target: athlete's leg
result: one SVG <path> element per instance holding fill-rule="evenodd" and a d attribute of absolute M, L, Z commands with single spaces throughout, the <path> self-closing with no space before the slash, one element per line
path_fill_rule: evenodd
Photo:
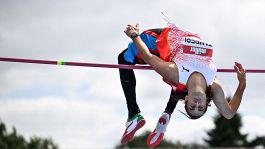
<path fill-rule="evenodd" d="M 136 115 L 136 114 L 140 112 L 139 106 L 137 105 L 136 98 L 136 91 L 135 93 L 136 82 L 135 75 L 133 69 L 119 69 L 120 76 L 120 80 L 123 90 L 126 100 L 126 102 L 128 110 L 128 118 L 130 119 Z M 125 50 L 119 54 L 118 59 L 118 63 L 121 64 L 131 65 L 135 65 L 135 63 L 127 62 L 125 59 L 124 53 L 128 50 L 127 49 Z"/>
<path fill-rule="evenodd" d="M 128 111 L 128 119 L 126 125 L 126 129 L 121 139 L 121 144 L 125 144 L 132 139 L 136 131 L 140 129 L 145 123 L 144 117 L 140 115 L 140 110 L 136 100 L 136 94 L 135 89 L 136 85 L 136 81 L 133 69 L 119 69 L 120 77 L 121 84 L 123 89 L 126 100 Z M 118 63 L 121 64 L 131 65 L 140 64 L 146 64 L 140 58 L 135 45 L 132 41 L 128 46 L 128 48 L 119 54 L 118 59 Z M 141 34 L 140 36 L 152 53 L 157 53 L 156 47 L 155 44 L 156 38 L 150 35 L 146 34 Z"/>
<path fill-rule="evenodd" d="M 166 131 L 168 123 L 169 123 L 171 115 L 176 107 L 177 101 L 174 100 L 174 92 L 172 89 L 171 92 L 170 97 L 165 110 L 160 117 L 157 123 L 156 127 L 153 132 L 149 135 L 147 141 L 147 145 L 151 147 L 154 147 L 160 144 L 160 143 L 163 139 L 163 137 Z"/>
<path fill-rule="evenodd" d="M 125 96 L 128 110 L 129 119 L 135 116 L 136 114 L 140 112 L 139 106 L 138 105 L 137 106 L 135 89 L 136 85 L 136 81 L 134 73 L 135 72 L 131 69 L 119 69 L 120 75 L 120 79 Z M 135 44 L 132 42 L 130 42 L 127 49 L 120 53 L 118 57 L 118 63 L 121 64 L 131 65 L 140 64 L 146 64 L 140 57 L 136 48 Z M 156 39 L 155 37 L 148 34 L 141 34 L 140 36 L 141 38 L 150 50 L 150 52 L 154 54 L 159 54 L 157 53 L 156 44 L 155 46 Z"/>
<path fill-rule="evenodd" d="M 158 121 L 156 127 L 152 133 L 148 136 L 147 142 L 148 146 L 153 147 L 157 146 L 163 139 L 163 137 L 165 133 L 170 120 L 171 115 L 173 112 L 179 100 L 180 99 L 185 98 L 183 97 L 187 94 L 180 92 L 175 92 L 172 88 L 171 92 L 170 97 L 164 112 L 163 112 Z"/>
<path fill-rule="evenodd" d="M 133 69 L 119 69 L 120 77 L 121 84 L 123 89 L 126 100 L 128 111 L 128 119 L 126 123 L 126 129 L 123 135 L 122 134 L 121 143 L 124 144 L 125 144 L 133 138 L 136 131 L 140 129 L 145 123 L 145 121 L 143 117 L 140 113 L 140 110 L 137 104 L 136 99 L 136 94 L 135 89 L 136 85 L 136 81 Z M 123 52 L 119 54 L 118 59 L 118 64 L 134 65 L 138 63 L 137 59 L 132 62 L 127 62 L 130 60 L 126 59 L 125 52 L 128 52 L 128 49 L 127 49 L 123 51 Z M 127 57 L 128 58 L 128 54 Z"/>
<path fill-rule="evenodd" d="M 173 89 L 172 88 L 170 95 L 170 97 L 167 103 L 167 105 L 164 112 L 169 114 L 170 115 L 173 113 L 176 106 L 178 102 L 179 98 L 177 97 L 179 97 L 176 92 L 175 93 Z"/>

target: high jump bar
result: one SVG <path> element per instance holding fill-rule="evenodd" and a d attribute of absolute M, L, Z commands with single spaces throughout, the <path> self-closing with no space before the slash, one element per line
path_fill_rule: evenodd
<path fill-rule="evenodd" d="M 102 64 L 97 63 L 93 63 L 77 62 L 63 61 L 59 60 L 55 61 L 51 60 L 30 59 L 19 58 L 1 57 L 0 56 L 0 61 L 7 62 L 27 63 L 39 64 L 56 65 L 63 65 L 72 66 L 89 67 L 108 68 L 113 68 L 128 69 L 132 69 L 149 70 L 153 70 L 153 68 L 149 66 L 132 65 L 114 64 L 106 64 L 100 63 Z M 265 70 L 263 69 L 245 69 L 247 73 L 265 73 Z M 217 72 L 224 72 L 228 73 L 231 72 L 235 72 L 235 70 L 233 69 L 227 69 L 223 68 L 221 69 L 217 69 Z"/>

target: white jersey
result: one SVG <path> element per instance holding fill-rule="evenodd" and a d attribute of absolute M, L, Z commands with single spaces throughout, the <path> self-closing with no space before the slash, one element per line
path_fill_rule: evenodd
<path fill-rule="evenodd" d="M 174 56 L 171 61 L 176 63 L 179 73 L 179 84 L 185 86 L 190 76 L 193 72 L 198 72 L 202 74 L 206 80 L 207 86 L 212 85 L 216 75 L 217 69 L 215 65 L 212 61 L 212 57 L 213 49 L 212 45 L 211 45 L 200 39 L 195 37 L 184 37 L 182 40 L 181 45 L 178 49 L 177 53 Z M 172 85 L 173 89 L 175 88 Z"/>

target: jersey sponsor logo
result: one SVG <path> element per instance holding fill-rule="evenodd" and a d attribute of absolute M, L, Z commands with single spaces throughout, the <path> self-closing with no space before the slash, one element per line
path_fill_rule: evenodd
<path fill-rule="evenodd" d="M 209 49 L 200 47 L 196 47 L 187 45 L 183 45 L 183 52 L 189 54 L 193 54 L 203 56 L 212 57 L 212 49 Z"/>
<path fill-rule="evenodd" d="M 190 52 L 193 52 L 198 55 L 205 54 L 206 53 L 206 49 L 197 47 L 191 47 L 190 50 Z"/>
<path fill-rule="evenodd" d="M 196 44 L 197 45 L 201 45 L 205 46 L 212 47 L 212 45 L 205 42 L 193 39 L 187 37 L 184 39 L 185 43 Z"/>
<path fill-rule="evenodd" d="M 186 67 L 182 66 L 182 71 L 181 72 L 185 71 L 189 72 L 191 70 L 184 68 Z"/>

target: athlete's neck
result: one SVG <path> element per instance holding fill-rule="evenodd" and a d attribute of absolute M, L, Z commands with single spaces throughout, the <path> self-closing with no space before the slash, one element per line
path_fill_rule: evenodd
<path fill-rule="evenodd" d="M 188 92 L 194 91 L 197 92 L 203 92 L 205 93 L 207 89 L 207 84 L 205 78 L 201 75 L 203 74 L 197 73 L 196 72 L 192 74 L 189 78 L 187 82 L 186 87 L 188 90 Z"/>

